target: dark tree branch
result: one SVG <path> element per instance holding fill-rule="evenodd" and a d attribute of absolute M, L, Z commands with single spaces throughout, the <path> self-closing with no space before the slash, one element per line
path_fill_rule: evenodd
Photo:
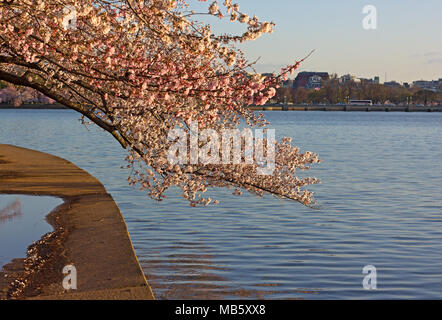
<path fill-rule="evenodd" d="M 106 131 L 107 131 L 113 135 L 115 139 L 119 142 L 124 149 L 127 149 L 128 145 L 127 140 L 123 138 L 119 132 L 116 127 L 106 122 L 101 119 L 92 111 L 88 108 L 83 105 L 76 103 L 65 98 L 61 95 L 34 81 L 27 79 L 26 75 L 20 76 L 16 75 L 0 70 L 0 79 L 15 85 L 18 85 L 32 88 L 42 93 L 48 97 L 51 98 L 61 104 L 80 113 Z"/>

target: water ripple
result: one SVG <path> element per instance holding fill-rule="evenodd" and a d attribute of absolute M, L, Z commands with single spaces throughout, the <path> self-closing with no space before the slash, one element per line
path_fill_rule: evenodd
<path fill-rule="evenodd" d="M 318 152 L 324 162 L 307 174 L 321 178 L 323 184 L 312 187 L 323 209 L 314 211 L 291 202 L 267 197 L 261 199 L 251 196 L 235 198 L 226 190 L 209 191 L 222 202 L 218 207 L 190 209 L 173 189 L 164 203 L 156 203 L 126 184 L 127 171 L 119 168 L 126 153 L 101 130 L 93 128 L 88 131 L 75 120 L 79 117 L 71 111 L 0 110 L 0 142 L 14 144 L 49 152 L 72 161 L 101 180 L 120 206 L 126 220 L 137 254 L 157 297 L 164 299 L 232 298 L 307 299 L 442 299 L 442 155 L 442 114 L 374 113 L 271 112 L 266 115 L 279 136 L 291 136 L 302 149 Z M 379 291 L 369 292 L 362 289 L 362 267 L 370 264 L 377 266 Z"/>

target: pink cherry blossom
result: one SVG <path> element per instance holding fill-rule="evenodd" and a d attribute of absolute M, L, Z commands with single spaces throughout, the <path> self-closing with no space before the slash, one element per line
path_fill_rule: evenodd
<path fill-rule="evenodd" d="M 302 188 L 319 181 L 314 178 L 297 179 L 296 170 L 306 170 L 313 164 L 319 162 L 317 155 L 310 152 L 301 153 L 287 139 L 276 144 L 276 167 L 273 175 L 261 176 L 256 173 L 257 164 L 222 165 L 200 164 L 170 166 L 167 160 L 167 151 L 172 142 L 168 140 L 168 134 L 172 128 L 180 127 L 188 131 L 191 123 L 198 120 L 200 130 L 209 128 L 216 131 L 238 127 L 242 121 L 250 125 L 259 127 L 267 124 L 262 115 L 252 112 L 247 106 L 254 104 L 263 105 L 274 96 L 276 87 L 285 76 L 298 68 L 300 61 L 283 69 L 279 75 L 266 78 L 253 72 L 253 65 L 236 46 L 241 43 L 257 39 L 264 34 L 273 32 L 275 24 L 247 15 L 229 0 L 209 4 L 205 12 L 191 12 L 185 0 L 107 1 L 97 0 L 81 0 L 69 2 L 77 12 L 75 28 L 65 28 L 63 17 L 64 2 L 56 0 L 15 0 L 10 2 L 4 1 L 0 8 L 0 29 L 0 79 L 23 88 L 32 88 L 40 91 L 39 96 L 32 90 L 11 99 L 12 87 L 0 90 L 0 99 L 18 103 L 25 99 L 50 99 L 77 111 L 86 118 L 111 134 L 128 152 L 128 167 L 133 168 L 129 183 L 139 185 L 150 197 L 162 201 L 166 190 L 174 186 L 181 188 L 183 196 L 193 205 L 218 203 L 203 197 L 209 187 L 221 187 L 241 189 L 259 195 L 269 193 L 279 197 L 291 199 L 307 205 L 313 203 L 312 194 Z M 244 25 L 244 33 L 236 35 L 213 34 L 210 25 L 196 19 L 207 14 L 220 18 L 227 23 L 231 20 Z"/>

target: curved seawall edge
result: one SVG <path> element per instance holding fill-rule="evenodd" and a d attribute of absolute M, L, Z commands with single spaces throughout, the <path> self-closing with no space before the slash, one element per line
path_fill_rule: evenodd
<path fill-rule="evenodd" d="M 11 288 L 12 298 L 56 299 L 155 299 L 142 270 L 134 250 L 125 221 L 116 203 L 97 179 L 65 159 L 37 151 L 9 145 L 0 144 L 0 193 L 58 196 L 66 201 L 48 215 L 47 219 L 55 231 L 45 236 L 38 242 L 30 247 L 31 252 L 41 254 L 42 259 L 30 259 L 29 255 L 25 262 L 30 270 L 23 279 L 19 279 L 25 286 L 16 285 Z M 62 270 L 65 264 L 73 264 L 77 271 L 78 289 L 66 293 L 62 286 L 63 275 Z"/>

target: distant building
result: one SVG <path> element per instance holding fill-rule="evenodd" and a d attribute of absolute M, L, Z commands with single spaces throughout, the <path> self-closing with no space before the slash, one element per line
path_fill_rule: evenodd
<path fill-rule="evenodd" d="M 294 86 L 294 80 L 289 79 L 289 80 L 282 81 L 282 87 L 285 88 L 293 88 Z"/>
<path fill-rule="evenodd" d="M 300 72 L 294 81 L 294 87 L 297 88 L 308 88 L 308 86 L 313 86 L 313 88 L 317 88 L 317 84 L 319 83 L 319 88 L 321 85 L 322 81 L 327 81 L 331 78 L 327 72 Z"/>
<path fill-rule="evenodd" d="M 374 82 L 374 80 L 373 79 L 359 78 L 359 80 L 361 83 L 362 84 L 373 84 Z"/>
<path fill-rule="evenodd" d="M 262 73 L 262 77 L 263 76 L 270 78 L 275 77 L 275 74 L 273 73 Z"/>
<path fill-rule="evenodd" d="M 377 76 L 372 79 L 362 78 L 356 79 L 354 76 L 350 75 L 346 75 L 342 77 L 340 78 L 343 78 L 339 81 L 342 83 L 344 83 L 348 81 L 352 81 L 359 82 L 364 85 L 377 84 L 379 84 L 379 77 Z"/>
<path fill-rule="evenodd" d="M 346 75 L 344 75 L 339 78 L 339 82 L 342 84 L 344 84 L 348 82 L 360 82 L 360 79 L 355 77 L 354 75 L 348 74 Z"/>
<path fill-rule="evenodd" d="M 322 86 L 322 81 L 323 81 L 322 77 L 321 77 L 317 75 L 314 75 L 310 77 L 306 85 L 306 88 L 311 89 L 320 89 Z"/>
<path fill-rule="evenodd" d="M 442 83 L 442 79 L 438 79 L 440 80 L 428 81 L 421 80 L 419 81 L 415 81 L 413 82 L 413 86 L 424 90 L 428 90 L 430 91 L 437 92 L 441 89 L 439 89 Z"/>
<path fill-rule="evenodd" d="M 392 81 L 388 82 L 384 82 L 384 86 L 390 87 L 397 88 L 401 87 L 401 84 L 395 81 Z"/>

